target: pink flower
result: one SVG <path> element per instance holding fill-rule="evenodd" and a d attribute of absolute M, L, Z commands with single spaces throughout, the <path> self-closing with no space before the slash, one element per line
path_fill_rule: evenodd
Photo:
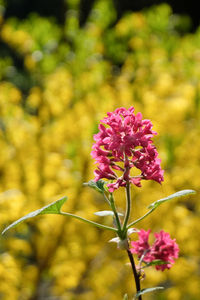
<path fill-rule="evenodd" d="M 175 238 L 173 241 L 170 237 L 169 233 L 167 233 L 162 230 L 158 233 L 154 234 L 156 239 L 152 246 L 150 246 L 148 242 L 150 231 L 150 230 L 146 231 L 142 229 L 138 234 L 139 234 L 139 240 L 137 241 L 132 241 L 131 243 L 131 247 L 133 247 L 129 250 L 134 254 L 137 254 L 139 258 L 143 261 L 147 263 L 152 262 L 156 260 L 161 260 L 167 263 L 165 264 L 159 264 L 155 266 L 157 270 L 161 270 L 164 271 L 165 269 L 169 269 L 171 268 L 175 258 L 178 258 L 179 250 L 179 248 L 177 244 Z"/>
<path fill-rule="evenodd" d="M 152 137 L 157 134 L 152 129 L 152 123 L 148 120 L 142 120 L 142 114 L 140 113 L 134 114 L 134 108 L 130 107 L 129 109 L 119 108 L 112 112 L 107 113 L 107 117 L 104 118 L 99 126 L 99 132 L 94 136 L 95 144 L 93 145 L 91 154 L 98 165 L 97 170 L 95 170 L 95 182 L 102 178 L 104 178 L 115 181 L 108 184 L 109 191 L 112 192 L 122 186 L 126 186 L 127 183 L 131 183 L 139 187 L 141 186 L 141 179 L 154 180 L 160 183 L 163 181 L 163 170 L 161 169 L 160 162 L 156 148 L 152 143 Z M 129 171 L 134 167 L 141 171 L 140 175 L 131 176 Z M 117 174 L 121 172 L 121 177 Z"/>
<path fill-rule="evenodd" d="M 147 263 L 152 261 L 152 258 L 150 254 L 150 246 L 148 242 L 149 236 L 151 230 L 146 231 L 142 229 L 141 229 L 138 234 L 139 236 L 139 240 L 137 241 L 132 241 L 131 244 L 132 248 L 130 249 L 131 253 L 136 254 L 138 254 L 139 259 L 140 258 L 143 256 L 143 261 L 147 262 Z"/>
<path fill-rule="evenodd" d="M 157 265 L 156 268 L 158 270 L 170 269 L 171 268 L 173 263 L 174 263 L 174 258 L 178 258 L 179 250 L 179 248 L 177 244 L 175 238 L 173 241 L 170 237 L 169 233 L 167 233 L 162 230 L 161 229 L 160 233 L 155 233 L 156 240 L 155 241 L 151 248 L 151 254 L 154 260 L 158 259 L 161 260 L 168 262 L 165 266 L 165 264 L 161 265 Z"/>

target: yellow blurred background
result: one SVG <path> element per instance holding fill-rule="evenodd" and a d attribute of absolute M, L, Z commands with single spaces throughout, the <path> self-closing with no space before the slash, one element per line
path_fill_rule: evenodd
<path fill-rule="evenodd" d="M 66 195 L 69 199 L 62 209 L 108 225 L 112 223 L 110 217 L 100 218 L 93 213 L 107 208 L 103 197 L 82 184 L 94 178 L 93 173 L 95 166 L 90 155 L 93 139 L 100 119 L 115 108 L 134 106 L 137 113 L 142 112 L 144 118 L 150 118 L 158 135 L 154 140 L 165 172 L 162 186 L 154 182 L 144 182 L 142 188 L 132 187 L 133 206 L 132 216 L 136 218 L 145 213 L 150 203 L 182 189 L 193 189 L 197 191 L 197 195 L 167 203 L 138 225 L 138 227 L 155 231 L 163 229 L 176 239 L 180 249 L 180 257 L 170 271 L 158 272 L 154 268 L 146 270 L 146 277 L 142 284 L 142 289 L 158 285 L 167 287 L 164 291 L 144 295 L 144 299 L 171 300 L 200 300 L 200 218 L 199 192 L 200 181 L 200 28 L 194 33 L 183 34 L 187 22 L 185 18 L 173 15 L 169 6 L 165 4 L 153 7 L 145 11 L 126 14 L 112 26 L 116 19 L 116 13 L 111 0 L 99 0 L 95 4 L 84 26 L 80 27 L 78 21 L 79 1 L 67 1 L 70 8 L 66 15 L 66 22 L 62 28 L 54 20 L 33 14 L 23 21 L 13 17 L 6 20 L 0 15 L 0 38 L 9 48 L 13 49 L 23 65 L 26 72 L 19 73 L 12 58 L 8 55 L 0 59 L 0 216 L 1 231 L 7 225 L 26 214 Z M 126 253 L 116 249 L 116 245 L 108 243 L 113 234 L 61 216 L 42 216 L 20 225 L 0 238 L 0 299 L 5 300 L 111 300 L 122 299 L 126 292 L 132 300 L 135 288 Z M 122 212 L 124 208 L 123 189 L 116 192 L 117 205 Z"/>

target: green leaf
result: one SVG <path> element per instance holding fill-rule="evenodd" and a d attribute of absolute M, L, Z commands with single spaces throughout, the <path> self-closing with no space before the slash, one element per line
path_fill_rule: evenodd
<path fill-rule="evenodd" d="M 160 286 L 156 287 L 143 289 L 140 291 L 135 295 L 135 299 L 140 298 L 138 297 L 146 293 L 152 292 L 157 290 L 164 289 L 164 287 L 158 287 Z"/>
<path fill-rule="evenodd" d="M 128 295 L 126 293 L 123 298 L 123 300 L 128 300 Z"/>
<path fill-rule="evenodd" d="M 148 208 L 152 208 L 150 209 L 154 208 L 154 209 L 156 208 L 163 203 L 175 198 L 182 197 L 190 194 L 194 194 L 197 193 L 193 190 L 184 190 L 177 192 L 171 195 L 156 201 L 149 205 Z"/>
<path fill-rule="evenodd" d="M 28 214 L 14 222 L 4 229 L 2 233 L 3 234 L 10 229 L 14 227 L 20 223 L 26 220 L 34 217 L 39 215 L 48 214 L 61 214 L 61 208 L 66 201 L 67 199 L 67 197 L 64 197 L 48 205 L 43 207 L 44 208 L 39 209 Z"/>
<path fill-rule="evenodd" d="M 150 209 L 145 215 L 144 215 L 138 219 L 130 223 L 127 227 L 128 228 L 129 228 L 139 222 L 146 218 L 149 214 L 150 214 L 159 206 L 163 203 L 175 198 L 182 197 L 190 194 L 194 194 L 197 193 L 193 190 L 184 190 L 177 192 L 165 198 L 163 198 L 154 202 L 147 207 Z"/>
<path fill-rule="evenodd" d="M 101 193 L 107 192 L 106 191 L 106 189 L 104 187 L 105 181 L 101 180 L 100 180 L 96 182 L 92 180 L 86 183 L 83 184 L 86 186 L 88 186 L 92 188 Z"/>
<path fill-rule="evenodd" d="M 106 216 L 114 216 L 114 212 L 109 210 L 105 210 L 103 211 L 99 211 L 94 213 L 95 215 L 103 217 Z M 118 212 L 118 216 L 123 216 L 123 214 L 119 213 Z"/>
<path fill-rule="evenodd" d="M 146 263 L 145 262 L 146 266 L 144 267 L 147 267 L 157 265 L 163 265 L 171 263 L 170 262 L 157 259 L 158 260 L 153 260 L 152 262 Z"/>

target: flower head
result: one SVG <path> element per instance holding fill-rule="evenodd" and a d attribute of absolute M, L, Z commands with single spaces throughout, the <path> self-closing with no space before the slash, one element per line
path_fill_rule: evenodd
<path fill-rule="evenodd" d="M 137 254 L 140 259 L 144 262 L 148 263 L 153 261 L 160 260 L 167 263 L 156 265 L 156 269 L 164 271 L 165 269 L 169 269 L 171 268 L 175 258 L 178 258 L 179 250 L 179 248 L 177 244 L 175 239 L 171 240 L 169 233 L 167 233 L 162 230 L 158 233 L 154 234 L 156 239 L 155 240 L 152 246 L 150 246 L 148 242 L 150 231 L 150 230 L 146 231 L 142 229 L 138 232 L 139 237 L 139 241 L 132 241 L 131 243 L 131 247 L 130 251 L 135 254 Z"/>
<path fill-rule="evenodd" d="M 179 248 L 174 238 L 173 241 L 170 237 L 169 233 L 167 233 L 162 230 L 158 233 L 155 233 L 156 240 L 155 241 L 151 248 L 151 250 L 150 252 L 154 260 L 158 259 L 164 261 L 169 262 L 166 264 L 164 264 L 156 266 L 156 269 L 159 270 L 169 269 L 171 268 L 173 263 L 174 263 L 174 258 L 178 258 L 179 250 Z"/>
<path fill-rule="evenodd" d="M 160 165 L 161 161 L 158 158 L 158 154 L 156 149 L 152 142 L 152 137 L 158 133 L 152 130 L 152 123 L 148 120 L 142 119 L 142 114 L 140 113 L 134 114 L 134 108 L 132 107 L 126 109 L 122 107 L 117 109 L 113 112 L 107 113 L 107 117 L 104 118 L 99 126 L 99 132 L 94 137 L 95 142 L 91 154 L 98 165 L 98 167 L 95 171 L 95 181 L 104 178 L 115 181 L 108 184 L 110 193 L 121 186 L 125 186 L 128 182 L 140 187 L 142 179 L 153 180 L 161 183 L 163 180 L 163 171 Z M 131 176 L 129 171 L 134 167 L 141 171 L 140 175 Z M 116 171 L 120 171 L 122 175 L 118 177 Z"/>

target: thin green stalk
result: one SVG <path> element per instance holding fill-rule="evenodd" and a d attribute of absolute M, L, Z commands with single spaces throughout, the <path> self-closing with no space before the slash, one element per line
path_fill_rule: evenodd
<path fill-rule="evenodd" d="M 119 234 L 120 236 L 122 231 L 121 228 L 121 223 L 119 218 L 118 213 L 116 209 L 114 198 L 112 194 L 110 196 L 110 204 L 114 214 L 117 225 L 118 230 Z"/>
<path fill-rule="evenodd" d="M 134 221 L 130 223 L 127 227 L 128 228 L 132 227 L 132 226 L 142 220 L 156 209 L 154 208 L 153 208 L 146 213 L 146 214 Z"/>
<path fill-rule="evenodd" d="M 103 195 L 105 200 L 109 205 L 110 207 L 111 205 L 110 200 L 109 200 L 104 192 L 103 191 Z"/>
<path fill-rule="evenodd" d="M 122 231 L 125 232 L 126 232 L 127 226 L 127 225 L 129 218 L 131 210 L 131 200 L 130 189 L 130 185 L 131 184 L 127 183 L 126 188 L 126 212 L 124 220 L 123 228 Z"/>
<path fill-rule="evenodd" d="M 118 230 L 118 229 L 104 225 L 94 222 L 90 220 L 88 220 L 82 217 L 69 213 L 64 212 L 60 212 L 61 215 L 67 216 L 78 219 L 79 220 L 92 225 L 103 229 L 107 229 L 108 230 L 117 232 Z"/>

